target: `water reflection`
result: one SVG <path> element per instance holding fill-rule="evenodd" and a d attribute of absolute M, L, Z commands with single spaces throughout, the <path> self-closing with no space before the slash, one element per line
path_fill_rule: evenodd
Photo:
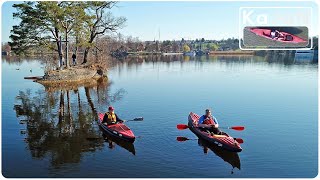
<path fill-rule="evenodd" d="M 117 62 L 113 65 L 120 64 L 126 64 L 128 67 L 128 69 L 132 69 L 132 67 L 137 67 L 137 65 L 144 63 L 166 62 L 168 63 L 172 62 L 179 61 L 183 63 L 191 61 L 196 61 L 200 63 L 203 62 L 211 62 L 220 61 L 228 63 L 237 63 L 260 62 L 266 62 L 274 64 L 274 63 L 278 64 L 289 65 L 299 64 L 299 62 L 295 60 L 295 51 L 265 51 L 261 52 L 257 52 L 257 56 L 248 55 L 232 56 L 228 55 L 222 56 L 224 55 L 214 56 L 194 56 L 172 55 L 163 56 L 165 55 L 131 56 L 129 56 L 121 60 L 113 59 L 114 62 Z M 316 62 L 312 59 L 307 63 L 314 63 Z"/>
<path fill-rule="evenodd" d="M 92 152 L 103 148 L 105 144 L 97 124 L 94 120 L 97 119 L 97 111 L 96 106 L 106 106 L 111 103 L 121 100 L 125 92 L 122 88 L 113 94 L 109 92 L 110 82 L 104 78 L 94 82 L 80 84 L 76 84 L 60 86 L 45 86 L 45 91 L 41 88 L 34 92 L 29 89 L 25 91 L 20 91 L 16 98 L 17 103 L 13 106 L 20 124 L 25 124 L 25 130 L 20 131 L 25 137 L 24 139 L 27 144 L 27 148 L 30 152 L 33 158 L 40 159 L 50 159 L 52 167 L 57 168 L 66 163 L 79 163 L 84 152 Z M 91 142 L 92 137 L 97 140 Z"/>
<path fill-rule="evenodd" d="M 163 78 L 168 77 L 168 75 L 164 74 L 165 72 L 178 73 L 183 73 L 186 71 L 209 71 L 208 67 L 219 69 L 219 67 L 224 67 L 226 71 L 235 72 L 240 72 L 240 68 L 251 67 L 255 67 L 260 68 L 265 70 L 268 67 L 278 67 L 282 69 L 288 70 L 294 68 L 298 66 L 305 68 L 312 69 L 317 68 L 313 62 L 302 62 L 295 61 L 293 51 L 270 51 L 266 54 L 262 54 L 258 56 L 194 56 L 194 57 L 178 55 L 168 56 L 129 56 L 125 59 L 121 60 L 114 60 L 114 71 L 120 78 L 125 77 L 129 74 L 134 72 L 138 74 L 142 74 L 145 76 L 156 75 L 156 80 Z M 151 73 L 148 75 L 146 74 Z"/>
<path fill-rule="evenodd" d="M 34 76 L 43 74 L 38 63 L 24 63 L 18 73 L 15 66 L 3 62 L 3 128 L 3 173 L 8 177 L 46 177 L 50 176 L 61 177 L 155 177 L 181 177 L 185 176 L 196 177 L 229 177 L 231 168 L 235 167 L 233 177 L 314 177 L 317 173 L 317 134 L 317 130 L 314 125 L 317 121 L 317 84 L 317 65 L 286 65 L 282 62 L 268 63 L 264 56 L 244 57 L 219 57 L 203 57 L 200 61 L 193 59 L 186 61 L 182 58 L 174 62 L 154 62 L 147 58 L 141 65 L 132 63 L 133 70 L 128 70 L 126 62 L 116 61 L 115 69 L 110 69 L 109 73 L 115 83 L 105 80 L 105 83 L 90 86 L 86 84 L 80 87 L 70 88 L 46 88 L 23 79 L 29 72 L 28 65 L 34 67 Z M 219 115 L 231 125 L 240 124 L 253 127 L 240 136 L 248 141 L 246 150 L 240 154 L 241 164 L 236 155 L 215 155 L 210 148 L 191 143 L 185 143 L 183 149 L 188 149 L 184 155 L 177 151 L 176 142 L 167 141 L 170 137 L 175 136 L 175 131 L 163 133 L 163 129 L 170 129 L 184 118 L 184 113 L 191 110 L 200 111 L 213 103 L 219 110 Z M 123 148 L 115 142 L 105 142 L 94 120 L 95 111 L 104 112 L 108 102 L 116 101 L 125 94 L 118 90 L 120 96 L 113 93 L 116 89 L 122 87 L 126 88 L 125 101 L 116 104 L 124 110 L 122 117 L 142 116 L 150 120 L 140 124 L 131 124 L 137 133 L 143 137 L 150 137 L 134 143 L 138 156 L 133 156 L 132 148 Z M 252 132 L 266 123 L 279 123 L 272 132 L 264 128 L 252 138 Z M 303 135 L 292 141 L 292 136 L 296 134 L 299 121 L 294 119 L 305 119 Z M 273 146 L 261 146 L 260 138 L 272 138 Z M 287 136 L 275 137 L 271 135 L 275 131 L 282 131 L 284 126 Z M 106 160 L 114 167 L 112 171 L 97 170 L 105 166 Z M 213 165 L 211 171 L 198 171 L 204 165 Z M 16 110 L 12 112 L 13 99 L 18 96 Z M 194 87 L 206 84 L 207 88 L 190 88 L 190 82 L 194 82 Z M 295 142 L 308 140 L 305 146 L 298 146 Z M 19 137 L 20 126 L 25 126 L 24 134 Z M 118 75 L 117 67 L 123 72 L 122 76 Z M 160 126 L 151 132 L 147 128 Z M 16 140 L 25 136 L 26 142 Z M 275 168 L 274 162 L 284 168 Z M 15 119 L 12 113 L 16 113 L 19 119 Z M 64 117 L 72 115 L 72 120 Z M 203 156 L 203 150 L 209 154 Z M 200 151 L 200 156 L 193 156 Z M 28 93 L 26 87 L 32 88 Z M 134 68 L 140 68 L 137 73 Z M 22 125 L 17 124 L 21 121 Z"/>
<path fill-rule="evenodd" d="M 317 63 L 318 61 L 318 51 L 317 49 L 315 50 L 302 50 L 296 51 L 294 59 L 295 63 L 306 64 L 313 63 Z"/>
<path fill-rule="evenodd" d="M 134 155 L 136 154 L 135 149 L 134 144 L 126 141 L 124 141 L 118 138 L 113 137 L 107 134 L 103 133 L 103 136 L 105 140 L 108 144 L 108 146 L 110 149 L 114 149 L 116 146 L 117 145 L 125 149 L 130 152 Z"/>
<path fill-rule="evenodd" d="M 16 65 L 20 67 L 22 64 L 26 63 L 30 63 L 30 64 L 36 61 L 36 62 L 40 64 L 41 68 L 47 71 L 50 70 L 54 70 L 58 61 L 57 57 L 56 57 L 52 55 L 46 55 L 44 56 L 30 57 L 26 57 L 10 56 L 2 56 L 2 61 L 5 62 L 10 65 Z"/>
<path fill-rule="evenodd" d="M 199 146 L 203 147 L 203 150 L 204 154 L 207 154 L 209 149 L 226 162 L 229 163 L 232 167 L 231 174 L 233 174 L 233 172 L 234 168 L 238 168 L 240 171 L 241 167 L 240 160 L 238 153 L 225 150 L 213 144 L 211 144 L 199 138 L 198 141 Z"/>

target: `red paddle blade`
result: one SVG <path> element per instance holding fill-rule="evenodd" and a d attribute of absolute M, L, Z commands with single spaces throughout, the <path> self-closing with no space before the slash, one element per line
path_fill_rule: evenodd
<path fill-rule="evenodd" d="M 181 130 L 188 129 L 188 126 L 184 124 L 178 124 L 177 127 L 177 129 Z"/>
<path fill-rule="evenodd" d="M 245 129 L 243 126 L 232 126 L 234 127 L 230 127 L 229 129 L 233 129 L 236 130 L 241 131 Z"/>
<path fill-rule="evenodd" d="M 177 141 L 185 141 L 190 140 L 188 138 L 184 137 L 177 137 Z"/>
<path fill-rule="evenodd" d="M 239 138 L 233 138 L 240 144 L 244 143 L 243 139 Z"/>

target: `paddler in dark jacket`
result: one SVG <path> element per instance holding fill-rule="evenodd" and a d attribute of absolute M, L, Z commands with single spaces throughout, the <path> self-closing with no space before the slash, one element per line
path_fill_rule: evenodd
<path fill-rule="evenodd" d="M 206 130 L 210 130 L 209 131 L 214 133 L 215 134 L 221 134 L 221 131 L 218 129 L 219 125 L 217 120 L 212 115 L 210 109 L 206 109 L 205 111 L 205 115 L 201 116 L 199 119 L 198 123 L 198 127 L 201 127 Z"/>
<path fill-rule="evenodd" d="M 109 111 L 105 113 L 102 123 L 107 123 L 107 125 L 119 123 L 121 123 L 124 121 L 120 119 L 114 112 L 114 108 L 111 106 L 109 106 L 108 110 Z"/>

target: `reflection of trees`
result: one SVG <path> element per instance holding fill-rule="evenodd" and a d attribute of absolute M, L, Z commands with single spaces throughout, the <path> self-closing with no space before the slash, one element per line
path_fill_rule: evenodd
<path fill-rule="evenodd" d="M 120 90 L 113 95 L 109 93 L 109 84 L 107 80 L 98 80 L 96 85 L 88 86 L 83 86 L 77 87 L 73 85 L 69 87 L 64 86 L 59 89 L 58 87 L 53 88 L 46 87 L 46 91 L 37 91 L 32 93 L 30 90 L 20 91 L 16 99 L 20 102 L 14 106 L 18 119 L 24 119 L 26 123 L 26 141 L 32 157 L 41 159 L 49 157 L 51 161 L 52 166 L 58 167 L 65 163 L 79 163 L 83 152 L 94 151 L 103 147 L 103 138 L 101 138 L 101 132 L 94 120 L 97 115 L 97 110 L 95 106 L 97 101 L 105 103 L 109 103 L 117 101 L 122 98 L 124 90 Z M 93 136 L 97 140 L 89 141 Z M 105 99 L 99 101 L 97 98 Z M 80 93 L 84 91 L 86 93 Z"/>
<path fill-rule="evenodd" d="M 45 69 L 49 70 L 53 70 L 55 66 L 58 61 L 56 57 L 49 55 L 44 55 L 46 56 L 28 57 L 10 56 L 2 56 L 2 61 L 3 61 L 11 65 L 17 65 L 19 66 L 24 63 L 30 63 L 35 61 L 35 60 L 41 64 Z"/>
<path fill-rule="evenodd" d="M 225 62 L 230 64 L 239 63 L 255 63 L 266 62 L 270 63 L 282 64 L 287 66 L 295 64 L 294 63 L 295 51 L 273 50 L 269 51 L 256 51 L 256 56 L 236 55 L 229 55 L 227 54 L 223 56 L 193 56 L 171 55 L 166 56 L 160 55 L 156 55 L 134 56 L 129 56 L 125 59 L 121 61 L 115 61 L 114 66 L 121 64 L 126 64 L 129 70 L 131 67 L 139 68 L 139 64 L 144 63 L 169 62 L 168 63 L 176 61 L 180 61 L 182 63 L 190 61 L 203 62 L 211 62 L 216 61 Z"/>
<path fill-rule="evenodd" d="M 286 65 L 292 65 L 294 62 L 294 51 L 268 51 L 265 56 L 265 61 L 267 61 L 269 63 L 280 63 Z"/>

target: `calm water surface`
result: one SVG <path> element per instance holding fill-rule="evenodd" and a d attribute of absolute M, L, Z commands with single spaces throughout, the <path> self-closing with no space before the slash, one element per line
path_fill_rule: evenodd
<path fill-rule="evenodd" d="M 2 63 L 2 174 L 7 177 L 230 177 L 316 177 L 318 170 L 318 153 L 317 84 L 318 68 L 317 64 L 295 63 L 290 60 L 279 62 L 275 59 L 269 60 L 259 57 L 206 58 L 194 59 L 175 57 L 171 59 L 138 58 L 120 61 L 108 72 L 110 78 L 77 86 L 49 88 L 22 78 L 26 76 L 42 75 L 45 65 L 36 60 L 14 63 L 4 59 Z M 244 139 L 243 151 L 237 154 L 224 151 L 218 148 L 209 146 L 204 142 L 196 140 L 177 142 L 176 136 L 197 137 L 189 130 L 178 131 L 175 124 L 187 122 L 188 113 L 192 111 L 201 114 L 209 106 L 222 126 L 242 125 L 246 127 L 245 131 L 224 130 L 232 136 Z M 104 140 L 95 120 L 97 112 L 104 112 L 109 104 L 113 105 L 121 118 L 128 119 L 143 116 L 144 122 L 126 122 L 138 137 L 133 145 L 111 140 Z"/>

